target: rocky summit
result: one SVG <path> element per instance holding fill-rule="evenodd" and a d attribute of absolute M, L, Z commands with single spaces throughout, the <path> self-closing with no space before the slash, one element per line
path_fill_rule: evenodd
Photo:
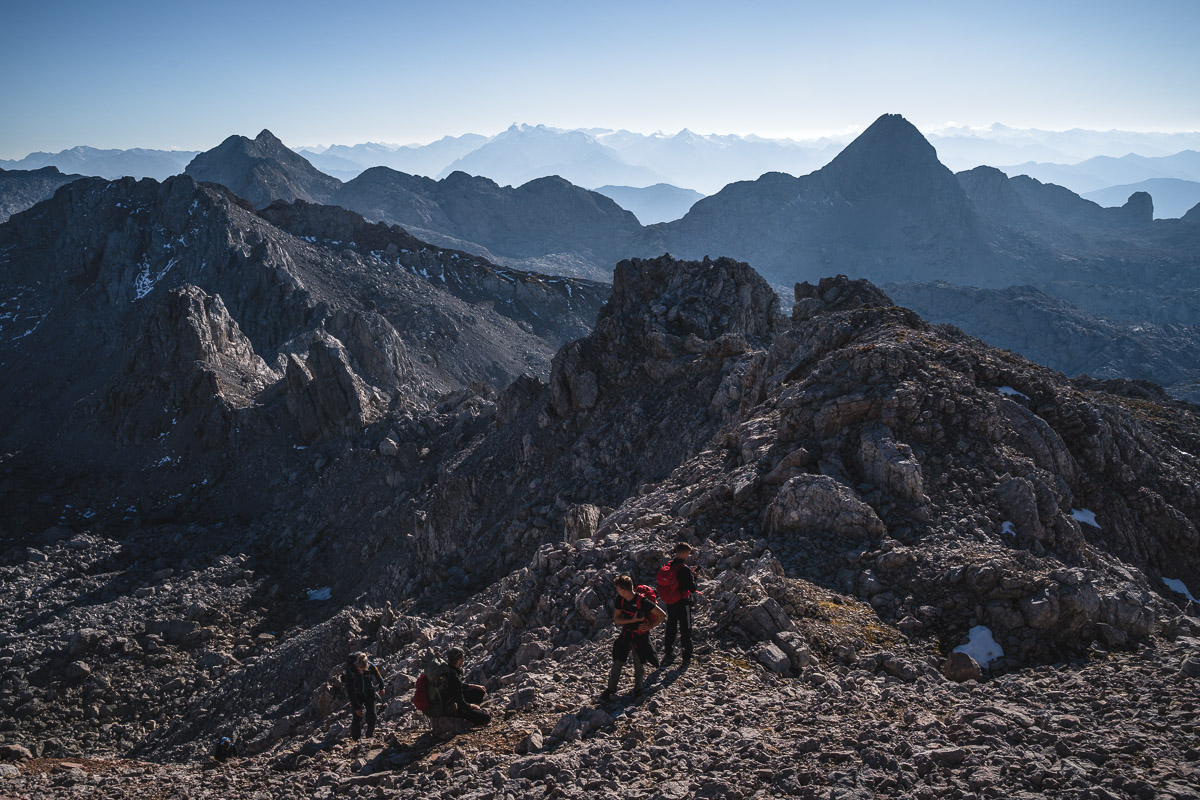
<path fill-rule="evenodd" d="M 1192 593 L 1200 586 L 1200 423 L 1196 408 L 1124 381 L 1072 380 L 898 306 L 872 283 L 839 277 L 795 285 L 790 309 L 752 266 L 729 259 L 632 259 L 616 264 L 610 296 L 581 334 L 524 375 L 494 346 L 548 341 L 567 327 L 524 328 L 479 287 L 521 280 L 559 316 L 588 284 L 517 276 L 356 217 L 295 202 L 254 212 L 185 176 L 168 182 L 78 182 L 0 228 L 0 270 L 19 311 L 3 319 L 3 505 L 0 598 L 0 794 L 22 797 L 358 798 L 1195 797 L 1199 783 L 1200 618 Z M 693 544 L 700 586 L 694 659 L 650 672 L 645 695 L 600 699 L 613 641 L 614 576 L 649 582 L 679 539 Z M 453 645 L 466 651 L 467 677 L 488 687 L 492 723 L 479 729 L 420 716 L 409 699 L 424 663 Z M 368 650 L 388 686 L 376 737 L 353 744 L 340 679 L 347 652 Z M 241 756 L 221 765 L 206 760 L 219 736 L 232 737 Z"/>

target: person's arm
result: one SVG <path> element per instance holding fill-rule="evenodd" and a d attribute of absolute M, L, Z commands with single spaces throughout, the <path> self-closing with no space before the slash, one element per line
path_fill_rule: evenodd
<path fill-rule="evenodd" d="M 356 676 L 347 671 L 344 680 L 345 687 L 347 696 L 353 710 L 357 712 L 361 709 L 363 705 L 356 692 L 354 687 L 354 683 Z"/>
<path fill-rule="evenodd" d="M 386 685 L 376 664 L 372 664 L 371 669 L 374 678 L 378 686 L 378 693 L 382 695 L 385 691 Z"/>
<path fill-rule="evenodd" d="M 695 591 L 697 587 L 695 582 L 694 575 L 690 567 L 685 564 L 680 564 L 677 570 L 677 579 L 680 591 L 685 592 Z"/>
<path fill-rule="evenodd" d="M 644 621 L 644 618 L 640 616 L 635 616 L 626 611 L 622 610 L 619 606 L 614 609 L 614 623 L 618 625 L 624 625 L 636 622 L 640 622 Z"/>

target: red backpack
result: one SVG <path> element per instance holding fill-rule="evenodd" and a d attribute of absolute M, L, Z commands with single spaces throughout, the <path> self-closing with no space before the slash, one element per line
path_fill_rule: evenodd
<path fill-rule="evenodd" d="M 672 605 L 682 601 L 684 597 L 679 588 L 677 573 L 672 563 L 668 563 L 660 568 L 657 574 L 656 581 L 658 588 L 658 593 L 664 603 Z"/>
<path fill-rule="evenodd" d="M 641 610 L 643 603 L 648 604 L 649 610 L 645 623 L 647 628 L 653 628 L 665 618 L 665 613 L 657 604 L 658 596 L 652 586 L 642 584 L 635 587 L 635 594 L 639 601 L 639 610 Z"/>
<path fill-rule="evenodd" d="M 430 706 L 430 702 L 428 694 L 428 686 L 429 682 L 427 677 L 423 672 L 416 681 L 415 689 L 412 700 L 415 707 L 423 713 L 428 713 Z"/>

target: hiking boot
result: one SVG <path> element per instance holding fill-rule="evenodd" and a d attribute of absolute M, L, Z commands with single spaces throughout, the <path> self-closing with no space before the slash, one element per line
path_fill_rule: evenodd
<path fill-rule="evenodd" d="M 607 702 L 611 700 L 613 694 L 610 690 L 606 689 L 600 693 L 599 698 L 601 702 Z"/>
<path fill-rule="evenodd" d="M 642 687 L 635 687 L 631 695 L 634 700 L 640 700 L 644 694 L 644 691 Z"/>
<path fill-rule="evenodd" d="M 663 658 L 660 665 L 664 668 L 668 666 L 674 662 L 674 653 L 666 653 Z"/>

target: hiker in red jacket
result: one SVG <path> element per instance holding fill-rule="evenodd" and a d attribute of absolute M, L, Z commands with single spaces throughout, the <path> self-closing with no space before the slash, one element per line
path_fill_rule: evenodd
<path fill-rule="evenodd" d="M 693 573 L 686 563 L 692 552 L 692 548 L 687 542 L 678 542 L 675 547 L 675 558 L 660 570 L 657 578 L 658 594 L 666 609 L 666 626 L 664 632 L 662 665 L 667 666 L 673 662 L 675 637 L 678 629 L 682 651 L 682 663 L 685 668 L 690 662 L 693 650 L 690 607 L 696 586 Z"/>
<path fill-rule="evenodd" d="M 622 670 L 629 655 L 633 652 L 635 683 L 633 697 L 639 697 L 643 691 L 644 663 L 648 663 L 657 668 L 659 664 L 650 641 L 649 631 L 666 617 L 651 598 L 635 593 L 632 578 L 625 574 L 613 580 L 618 593 L 614 611 L 614 624 L 621 628 L 613 646 L 613 661 L 606 688 L 601 695 L 602 700 L 609 700 L 616 691 Z"/>

